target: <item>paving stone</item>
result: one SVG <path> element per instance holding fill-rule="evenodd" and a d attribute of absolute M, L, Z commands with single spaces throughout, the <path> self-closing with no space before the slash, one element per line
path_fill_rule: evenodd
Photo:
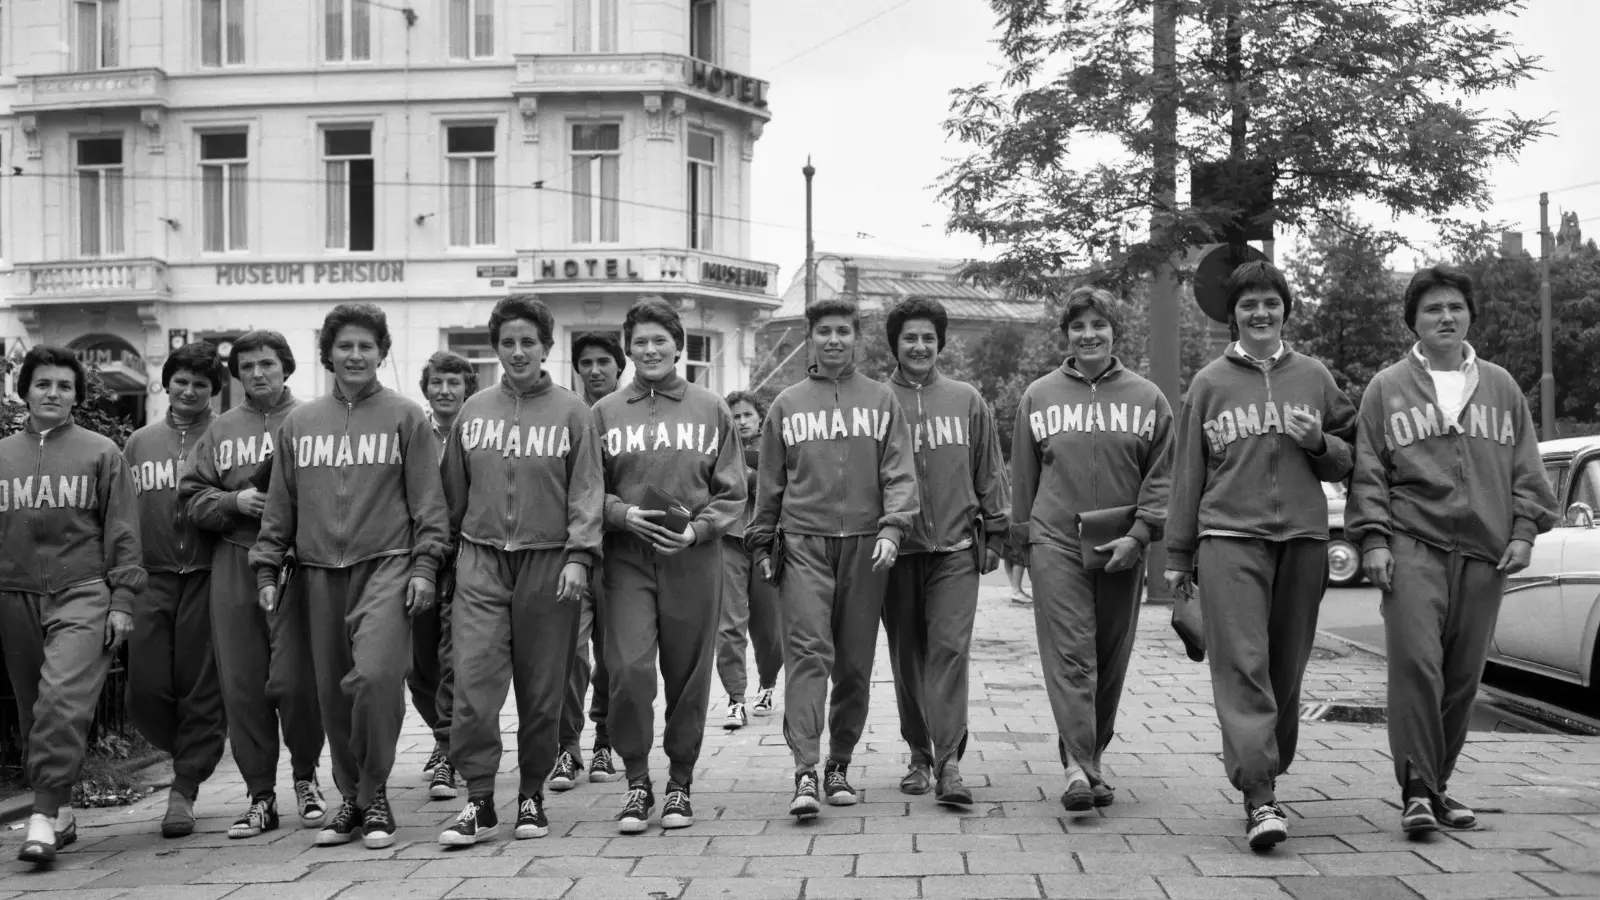
<path fill-rule="evenodd" d="M 1401 880 L 1427 900 L 1515 900 L 1519 898 L 1545 897 L 1549 895 L 1542 887 L 1518 874 L 1509 872 L 1474 872 L 1443 874 L 1401 876 Z"/>
<path fill-rule="evenodd" d="M 812 855 L 902 854 L 910 854 L 914 851 L 915 837 L 910 834 L 863 834 L 847 836 L 820 836 L 814 839 L 810 851 Z"/>
<path fill-rule="evenodd" d="M 1525 877 L 1558 895 L 1567 896 L 1600 896 L 1600 875 L 1585 873 L 1526 873 Z"/>
<path fill-rule="evenodd" d="M 564 878 L 508 877 L 486 877 L 465 879 L 447 895 L 447 900 L 535 900 L 555 900 L 563 895 L 572 885 L 572 880 Z"/>
<path fill-rule="evenodd" d="M 1037 879 L 1034 875 L 993 874 L 983 875 L 931 876 L 922 879 L 922 898 L 956 898 L 960 900 L 1011 900 L 1015 898 L 1039 898 L 1041 894 Z"/>
<path fill-rule="evenodd" d="M 538 857 L 526 861 L 526 865 L 517 873 L 517 877 L 574 878 L 597 875 L 627 875 L 637 863 L 633 858 L 608 858 L 584 856 L 565 857 Z"/>
<path fill-rule="evenodd" d="M 1022 873 L 1045 874 L 1067 874 L 1083 871 L 1073 853 L 1064 851 L 1048 852 L 984 852 L 967 854 L 967 871 L 973 874 L 1011 874 Z"/>
<path fill-rule="evenodd" d="M 1197 871 L 1188 856 L 1150 853 L 1105 853 L 1085 852 L 1077 854 L 1079 862 L 1085 873 L 1103 875 L 1190 875 Z"/>
<path fill-rule="evenodd" d="M 1544 851 L 1540 855 L 1555 865 L 1563 869 L 1587 873 L 1600 873 L 1600 852 L 1587 848 L 1563 848 Z M 1528 871 L 1528 869 L 1518 868 L 1517 871 Z"/>
<path fill-rule="evenodd" d="M 798 900 L 802 895 L 803 880 L 799 878 L 746 877 L 742 878 L 695 877 L 681 896 L 681 900 Z"/>
<path fill-rule="evenodd" d="M 1045 897 L 1051 900 L 1165 900 L 1166 894 L 1154 878 L 1146 876 L 1133 877 L 1082 875 L 1059 875 L 1043 874 L 1039 879 Z"/>
<path fill-rule="evenodd" d="M 1445 872 L 1491 872 L 1502 871 L 1517 872 L 1550 870 L 1556 867 L 1538 856 L 1513 850 L 1476 850 L 1453 844 L 1427 844 L 1418 846 L 1413 852 Z M 1545 855 L 1564 853 L 1568 851 L 1547 851 Z M 1593 854 L 1584 853 L 1585 858 L 1592 858 Z"/>
<path fill-rule="evenodd" d="M 1017 851 L 1021 849 L 1019 839 L 1016 835 L 972 834 L 949 835 L 943 834 L 920 834 L 915 836 L 915 850 L 920 851 L 937 851 L 944 850 L 962 852 L 980 851 L 985 853 L 992 852 Z"/>
<path fill-rule="evenodd" d="M 1290 896 L 1270 878 L 1245 877 L 1159 876 L 1157 880 L 1170 900 L 1284 900 Z"/>
<path fill-rule="evenodd" d="M 225 900 L 329 900 L 350 885 L 346 882 L 330 881 L 318 881 L 316 882 L 270 883 L 246 885 L 226 895 Z"/>
<path fill-rule="evenodd" d="M 1280 851 L 1264 853 L 1198 853 L 1188 857 L 1203 876 L 1220 877 L 1311 875 L 1318 874 L 1316 869 L 1304 860 L 1292 854 Z"/>
<path fill-rule="evenodd" d="M 423 866 L 423 861 L 403 860 L 375 860 L 367 861 L 323 864 L 312 867 L 304 878 L 310 880 L 360 881 L 399 880 L 406 878 Z"/>
<path fill-rule="evenodd" d="M 842 877 L 851 875 L 855 867 L 855 857 L 842 855 L 824 856 L 781 856 L 759 857 L 750 859 L 744 873 L 751 876 L 812 878 L 817 877 Z"/>
<path fill-rule="evenodd" d="M 1279 886 L 1298 900 L 1416 900 L 1416 893 L 1395 876 L 1366 876 L 1307 877 L 1293 876 L 1279 879 Z"/>
<path fill-rule="evenodd" d="M 805 878 L 805 897 L 809 900 L 880 900 L 908 900 L 921 896 L 919 879 L 887 877 L 865 879 L 865 878 L 820 876 Z"/>
<path fill-rule="evenodd" d="M 749 859 L 743 857 L 721 856 L 717 857 L 695 856 L 648 856 L 639 859 L 629 874 L 633 876 L 663 876 L 687 878 L 714 877 L 732 878 L 742 874 Z"/>
<path fill-rule="evenodd" d="M 1326 876 L 1390 876 L 1416 874 L 1431 874 L 1437 872 L 1437 868 L 1415 853 L 1388 851 L 1365 853 L 1302 854 L 1301 858 Z"/>
<path fill-rule="evenodd" d="M 858 856 L 855 874 L 859 877 L 948 875 L 966 873 L 962 854 L 951 852 L 906 853 L 866 853 Z"/>
<path fill-rule="evenodd" d="M 611 876 L 580 877 L 561 900 L 676 900 L 682 893 L 686 883 L 683 879 L 654 877 L 648 878 L 638 878 Z"/>
<path fill-rule="evenodd" d="M 293 881 L 308 873 L 309 867 L 303 864 L 275 864 L 273 865 L 234 865 L 222 867 L 190 879 L 196 883 L 213 883 L 252 884 L 266 882 L 286 882 Z"/>

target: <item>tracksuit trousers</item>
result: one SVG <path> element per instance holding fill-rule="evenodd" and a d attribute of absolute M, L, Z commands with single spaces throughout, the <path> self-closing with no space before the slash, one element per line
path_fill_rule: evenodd
<path fill-rule="evenodd" d="M 215 658 L 232 755 L 252 798 L 275 790 L 281 735 L 289 754 L 293 777 L 306 780 L 314 777 L 325 741 L 311 654 L 310 602 L 299 574 L 280 599 L 276 613 L 268 614 L 259 607 L 256 577 L 248 562 L 248 549 L 220 540 L 214 551 L 210 582 L 210 618 Z"/>
<path fill-rule="evenodd" d="M 1144 559 L 1131 569 L 1115 573 L 1084 569 L 1078 550 L 1043 543 L 1030 546 L 1036 630 L 1046 688 L 1059 736 L 1058 745 L 1064 766 L 1078 765 L 1093 785 L 1106 783 L 1100 768 L 1102 755 L 1113 738 L 1118 709 L 1135 640 L 1137 620 L 1144 583 Z"/>
<path fill-rule="evenodd" d="M 312 658 L 324 729 L 327 734 L 335 784 L 342 796 L 364 810 L 380 788 L 385 787 L 392 768 L 405 713 L 405 680 L 410 660 L 410 624 L 405 603 L 412 562 L 408 554 L 374 558 L 343 568 L 302 566 L 299 573 L 310 618 Z"/>
<path fill-rule="evenodd" d="M 1388 653 L 1388 735 L 1398 783 L 1404 788 L 1409 773 L 1437 794 L 1444 793 L 1468 734 L 1474 702 L 1496 625 L 1505 579 L 1493 563 L 1429 545 L 1397 532 L 1389 541 L 1394 563 L 1392 590 L 1381 596 Z"/>
<path fill-rule="evenodd" d="M 174 789 L 193 800 L 200 784 L 211 776 L 223 754 L 226 734 L 223 700 L 212 639 L 210 570 L 186 573 L 150 572 L 146 590 L 134 601 L 134 630 L 129 639 L 127 701 L 129 713 L 136 727 L 151 745 L 173 756 Z"/>
<path fill-rule="evenodd" d="M 542 786 L 555 761 L 569 661 L 575 646 L 580 600 L 558 601 L 559 577 L 567 556 L 564 548 L 504 551 L 463 540 L 457 570 L 456 594 L 451 609 L 452 627 L 460 639 L 454 644 L 455 700 L 450 739 L 452 762 L 467 782 L 470 797 L 492 797 L 503 751 L 499 718 L 509 689 L 515 687 L 517 710 L 517 750 L 520 794 L 542 798 Z"/>
<path fill-rule="evenodd" d="M 610 686 L 609 731 L 613 749 L 623 759 L 629 783 L 648 777 L 648 757 L 653 740 L 658 657 L 665 698 L 665 723 L 662 742 L 669 764 L 669 782 L 689 787 L 704 737 L 720 607 L 721 542 L 700 543 L 671 556 L 661 556 L 631 533 L 607 533 L 604 548 L 604 592 L 599 606 Z"/>
<path fill-rule="evenodd" d="M 593 689 L 587 714 L 594 727 L 594 747 L 611 747 L 607 724 L 610 686 L 604 651 L 604 629 L 598 615 L 603 593 L 603 570 L 598 569 L 591 573 L 589 588 L 579 607 L 574 650 L 569 664 L 560 724 L 559 747 L 570 754 L 578 766 L 585 766 L 581 740 L 584 724 L 584 699 L 592 684 Z"/>
<path fill-rule="evenodd" d="M 740 539 L 724 536 L 722 558 L 723 564 L 722 605 L 717 648 L 717 667 L 720 680 L 731 701 L 743 703 L 748 685 L 746 650 L 748 645 L 754 645 L 759 688 L 772 688 L 783 665 L 782 635 L 776 589 L 752 571 L 751 558 Z"/>
<path fill-rule="evenodd" d="M 106 646 L 111 591 L 103 580 L 44 594 L 0 592 L 0 642 L 17 704 L 24 771 L 34 791 L 33 812 L 54 818 L 62 806 L 67 805 L 83 764 L 88 733 L 113 656 Z"/>
<path fill-rule="evenodd" d="M 873 572 L 872 556 L 877 540 L 876 534 L 842 537 L 784 534 L 786 560 L 779 587 L 786 640 L 786 669 L 784 735 L 799 770 L 818 766 L 825 708 L 830 745 L 827 761 L 848 764 L 864 729 L 869 706 L 871 674 L 888 572 Z M 829 703 L 828 684 L 834 685 Z"/>
<path fill-rule="evenodd" d="M 1252 807 L 1276 800 L 1275 781 L 1293 762 L 1298 734 L 1301 684 L 1314 642 L 1320 604 L 1327 587 L 1327 543 L 1319 539 L 1281 540 L 1205 537 L 1200 540 L 1196 561 L 1214 700 L 1222 734 L 1224 763 L 1230 782 Z"/>
<path fill-rule="evenodd" d="M 452 639 L 451 596 L 440 593 L 434 607 L 422 614 L 412 618 L 412 663 L 406 682 L 413 705 L 432 733 L 436 742 L 448 752 L 451 740 L 454 681 Z"/>
<path fill-rule="evenodd" d="M 969 658 L 979 585 L 979 572 L 971 549 L 948 552 L 913 553 L 899 557 L 889 574 L 882 612 L 900 721 L 901 734 L 910 749 L 911 764 L 941 771 L 948 760 L 962 758 L 967 743 Z"/>

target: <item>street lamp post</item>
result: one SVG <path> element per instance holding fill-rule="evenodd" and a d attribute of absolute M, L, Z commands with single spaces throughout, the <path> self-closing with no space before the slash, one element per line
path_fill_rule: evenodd
<path fill-rule="evenodd" d="M 812 225 L 813 218 L 812 185 L 815 169 L 809 157 L 802 170 L 805 180 L 805 214 L 806 218 L 805 229 L 806 254 L 805 265 L 805 304 L 808 309 L 816 300 L 816 264 Z"/>
<path fill-rule="evenodd" d="M 1556 438 L 1556 419 L 1555 386 L 1553 372 L 1553 320 L 1550 280 L 1550 254 L 1552 241 L 1548 221 L 1548 193 L 1540 193 L 1540 238 L 1541 242 L 1539 291 L 1541 326 L 1541 374 L 1540 383 L 1541 415 L 1541 440 L 1551 440 Z"/>

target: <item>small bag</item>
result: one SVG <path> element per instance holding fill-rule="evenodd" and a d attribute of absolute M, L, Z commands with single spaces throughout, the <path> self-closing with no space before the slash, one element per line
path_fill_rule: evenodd
<path fill-rule="evenodd" d="M 1184 644 L 1187 656 L 1194 662 L 1201 662 L 1205 660 L 1206 648 L 1203 627 L 1203 618 L 1199 600 L 1195 593 L 1194 583 L 1190 582 L 1175 592 L 1171 622 L 1174 630 Z"/>
<path fill-rule="evenodd" d="M 1080 552 L 1084 568 L 1088 570 L 1103 570 L 1112 558 L 1112 554 L 1094 549 L 1126 536 L 1133 529 L 1136 520 L 1137 506 L 1130 505 L 1078 513 L 1077 520 L 1080 543 Z"/>
<path fill-rule="evenodd" d="M 664 528 L 676 534 L 682 534 L 689 526 L 693 513 L 675 498 L 653 485 L 647 485 L 639 508 L 646 510 L 661 511 L 667 514 L 655 522 Z"/>
<path fill-rule="evenodd" d="M 259 463 L 249 480 L 251 487 L 264 494 L 269 491 L 272 469 L 273 458 L 269 455 Z"/>

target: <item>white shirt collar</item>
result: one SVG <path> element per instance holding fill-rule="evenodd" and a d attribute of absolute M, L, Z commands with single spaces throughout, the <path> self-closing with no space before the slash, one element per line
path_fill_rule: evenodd
<path fill-rule="evenodd" d="M 1239 356 L 1247 361 L 1258 364 L 1265 362 L 1277 363 L 1287 352 L 1288 348 L 1286 342 L 1281 340 L 1275 352 L 1265 359 L 1257 359 L 1244 350 L 1241 342 L 1235 341 L 1232 346 L 1234 350 Z"/>
<path fill-rule="evenodd" d="M 1470 343 L 1463 342 L 1464 356 L 1463 361 L 1455 371 L 1466 373 L 1475 367 L 1477 362 L 1475 351 Z M 1421 344 L 1418 342 L 1413 345 L 1412 352 L 1413 356 L 1423 365 L 1424 369 L 1432 370 L 1431 364 L 1421 351 Z"/>

